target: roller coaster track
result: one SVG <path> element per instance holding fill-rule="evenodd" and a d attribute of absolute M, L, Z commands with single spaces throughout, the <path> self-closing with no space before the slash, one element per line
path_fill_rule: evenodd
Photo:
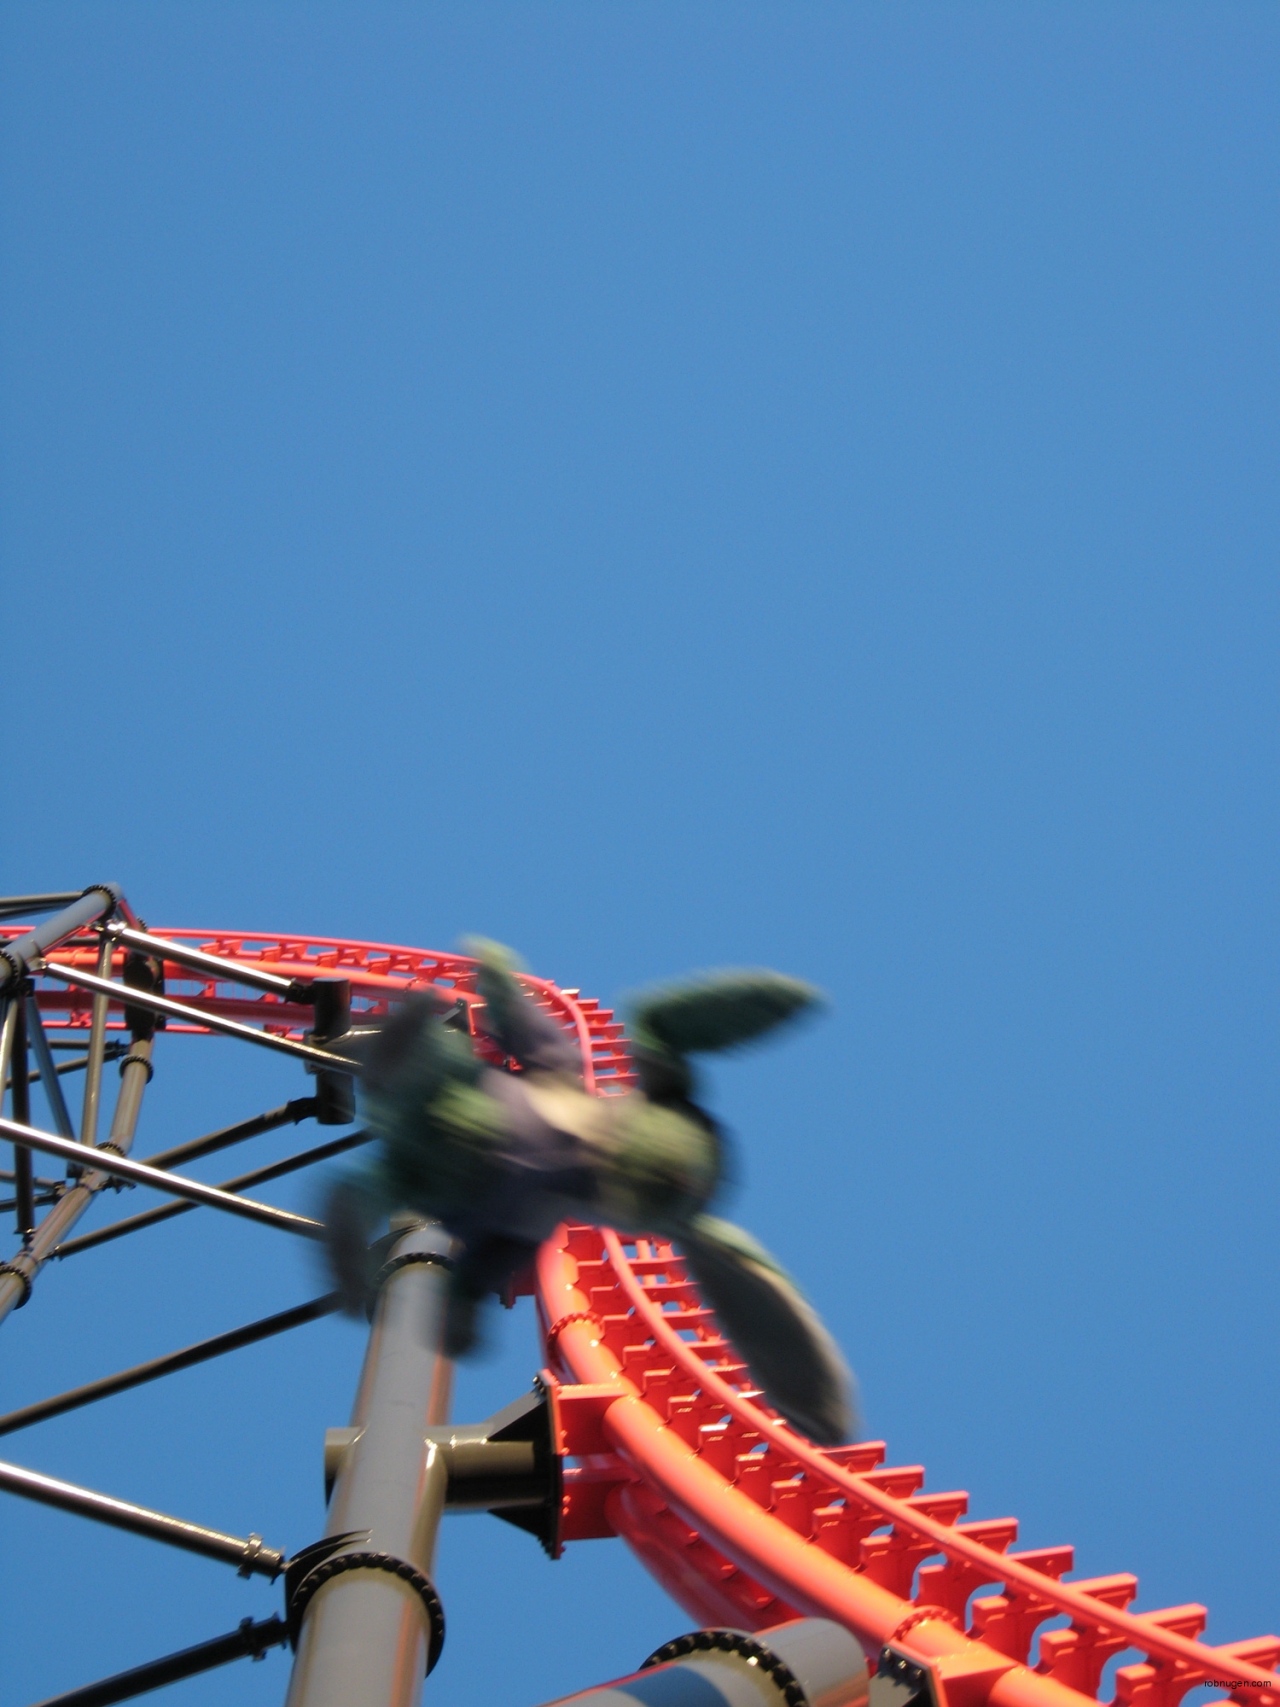
<path fill-rule="evenodd" d="M 801 1613 L 829 1617 L 852 1629 L 872 1656 L 890 1646 L 927 1670 L 940 1707 L 1081 1707 L 1096 1702 L 1109 1662 L 1131 1652 L 1135 1659 L 1114 1669 L 1114 1707 L 1176 1707 L 1188 1690 L 1208 1682 L 1241 1704 L 1277 1701 L 1280 1637 L 1266 1636 L 1214 1646 L 1201 1641 L 1207 1610 L 1195 1604 L 1134 1613 L 1138 1579 L 1125 1573 L 1067 1582 L 1074 1558 L 1070 1545 L 1014 1552 L 1018 1523 L 1010 1518 L 967 1521 L 965 1492 L 924 1492 L 920 1466 L 885 1466 L 882 1441 L 821 1450 L 799 1437 L 763 1403 L 669 1242 L 623 1242 L 612 1231 L 570 1225 L 543 1247 L 533 1284 L 543 1331 L 547 1388 L 565 1461 L 560 1542 L 620 1534 L 663 1587 L 699 1622 L 759 1630 Z M 327 938 L 177 930 L 162 934 L 217 956 L 293 978 L 326 975 L 350 980 L 354 1018 L 376 1019 L 404 991 L 434 986 L 475 1008 L 474 963 L 462 956 Z M 609 1010 L 571 990 L 531 977 L 526 985 L 580 1042 L 586 1086 L 604 1096 L 625 1091 L 632 1083 L 624 1033 Z M 212 1022 L 234 1019 L 297 1040 L 314 1018 L 310 1007 L 166 962 L 166 991 Z M 41 979 L 36 996 L 47 1025 L 73 1030 L 90 1027 L 91 994 Z M 87 971 L 98 963 L 96 942 L 81 937 L 52 952 L 48 960 Z M 191 1019 L 170 1023 L 169 1030 L 203 1030 Z"/>

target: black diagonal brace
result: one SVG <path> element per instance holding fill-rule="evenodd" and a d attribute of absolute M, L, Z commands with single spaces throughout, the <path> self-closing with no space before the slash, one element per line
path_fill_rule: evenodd
<path fill-rule="evenodd" d="M 293 1099 L 281 1106 L 232 1125 L 184 1142 L 144 1158 L 152 1166 L 169 1168 L 243 1142 L 290 1123 L 296 1124 L 316 1114 L 316 1099 L 311 1096 Z"/>
<path fill-rule="evenodd" d="M 35 1707 L 106 1707 L 244 1657 L 261 1658 L 270 1647 L 285 1645 L 289 1639 L 287 1623 L 277 1616 L 257 1622 L 246 1617 L 235 1631 L 118 1674 L 44 1700 Z"/>
<path fill-rule="evenodd" d="M 340 1307 L 340 1294 L 331 1293 L 284 1311 L 0 1416 L 0 1435 L 10 1433 L 252 1344 L 330 1314 Z"/>
<path fill-rule="evenodd" d="M 373 1134 L 362 1130 L 223 1182 L 218 1189 L 233 1192 L 274 1179 L 330 1158 L 371 1140 Z M 188 1201 L 163 1205 L 111 1223 L 104 1227 L 61 1244 L 55 1249 L 54 1256 L 63 1258 L 185 1213 L 199 1206 Z"/>

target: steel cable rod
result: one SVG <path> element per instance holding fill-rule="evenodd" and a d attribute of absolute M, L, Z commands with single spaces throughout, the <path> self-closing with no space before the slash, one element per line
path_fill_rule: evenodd
<path fill-rule="evenodd" d="M 46 961 L 38 967 L 39 974 L 96 994 L 105 994 L 124 1007 L 141 1008 L 289 1055 L 313 1065 L 351 1075 L 359 1072 L 359 1064 L 351 1059 L 290 1038 L 265 1031 L 148 991 L 141 990 L 73 968 Z"/>
<path fill-rule="evenodd" d="M 86 1069 L 89 1062 L 89 1056 L 85 1054 L 55 1064 L 55 1073 L 59 1077 Z M 111 1040 L 104 1045 L 103 1061 L 114 1061 L 127 1052 L 130 1045 L 122 1040 Z M 28 1083 L 34 1083 L 40 1080 L 42 1074 L 37 1070 L 28 1074 Z M 12 1077 L 4 1080 L 4 1090 L 11 1089 Z"/>
<path fill-rule="evenodd" d="M 212 1359 L 318 1319 L 339 1309 L 340 1295 L 334 1292 L 100 1379 L 0 1416 L 0 1435 L 7 1434 Z"/>
<path fill-rule="evenodd" d="M 226 957 L 214 955 L 167 938 L 119 924 L 107 927 L 109 936 L 144 952 L 205 973 L 221 980 L 258 988 L 304 1004 L 312 998 L 307 981 L 290 978 Z"/>
<path fill-rule="evenodd" d="M 21 1217 L 38 1207 L 48 1207 L 58 1202 L 61 1186 L 60 1182 L 58 1188 L 33 1193 L 29 1199 L 23 1198 L 16 1195 L 11 1198 L 0 1200 L 0 1212 L 18 1211 Z"/>
<path fill-rule="evenodd" d="M 273 1579 L 283 1570 L 287 1558 L 282 1551 L 265 1546 L 260 1536 L 237 1537 L 9 1463 L 0 1462 L 0 1490 L 236 1566 L 240 1575 L 261 1574 Z"/>
<path fill-rule="evenodd" d="M 73 1138 L 75 1134 L 48 1039 L 35 997 L 28 993 L 25 998 L 29 1041 L 39 1065 L 38 1073 L 54 1125 L 60 1134 L 67 1138 Z"/>
<path fill-rule="evenodd" d="M 371 1140 L 373 1135 L 363 1130 L 219 1183 L 219 1190 L 238 1191 L 285 1175 L 330 1158 Z M 58 1258 L 64 1258 L 190 1211 L 198 1206 L 190 1201 L 162 1205 L 114 1222 L 60 1245 L 52 1254 Z M 148 1158 L 149 1165 L 154 1165 L 154 1158 Z"/>
<path fill-rule="evenodd" d="M 89 1152 L 97 1169 L 107 1178 L 120 1178 L 274 1227 L 312 1238 L 323 1237 L 323 1225 L 314 1219 L 235 1195 L 224 1190 L 152 1167 L 111 1151 L 97 1149 Z M 0 1118 L 0 1135 L 69 1161 L 86 1162 L 86 1151 L 83 1145 Z"/>
<path fill-rule="evenodd" d="M 88 1685 L 45 1699 L 34 1707 L 107 1707 L 244 1657 L 261 1658 L 270 1647 L 286 1645 L 289 1639 L 287 1622 L 275 1615 L 258 1623 L 249 1618 L 242 1620 L 237 1630 Z"/>
<path fill-rule="evenodd" d="M 56 892 L 48 893 L 0 897 L 0 921 L 12 918 L 22 918 L 32 914 L 66 907 L 80 898 L 81 892 Z"/>
<path fill-rule="evenodd" d="M 250 1139 L 290 1123 L 296 1124 L 316 1113 L 317 1099 L 312 1097 L 294 1099 L 272 1110 L 148 1156 L 144 1160 L 151 1166 L 168 1168 Z"/>

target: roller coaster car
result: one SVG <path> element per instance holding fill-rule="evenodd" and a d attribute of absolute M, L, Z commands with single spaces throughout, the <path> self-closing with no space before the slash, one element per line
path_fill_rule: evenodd
<path fill-rule="evenodd" d="M 380 1215 L 403 1208 L 442 1222 L 457 1241 L 445 1342 L 450 1356 L 466 1355 L 475 1341 L 478 1306 L 491 1292 L 503 1293 L 562 1220 L 593 1221 L 633 1235 L 655 1233 L 678 1240 L 700 1288 L 774 1406 L 817 1444 L 838 1445 L 856 1433 L 852 1378 L 832 1338 L 783 1267 L 745 1231 L 706 1212 L 722 1181 L 724 1145 L 719 1126 L 697 1101 L 691 1054 L 732 1049 L 766 1034 L 819 1000 L 813 987 L 766 970 L 717 972 L 648 993 L 635 1003 L 632 1033 L 638 1089 L 616 1097 L 591 1095 L 583 1084 L 580 1045 L 520 987 L 509 951 L 477 941 L 477 1047 L 456 1029 L 456 1011 L 427 993 L 405 1001 L 362 1054 L 365 1119 L 382 1142 L 377 1161 L 335 1188 L 326 1218 L 335 1275 L 354 1312 L 360 1308 L 368 1285 L 368 1236 Z"/>

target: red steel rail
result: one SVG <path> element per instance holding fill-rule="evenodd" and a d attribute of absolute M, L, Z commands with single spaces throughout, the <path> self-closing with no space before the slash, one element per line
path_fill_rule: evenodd
<path fill-rule="evenodd" d="M 623 1242 L 609 1231 L 566 1226 L 542 1249 L 535 1283 L 560 1449 L 573 1460 L 564 1480 L 563 1539 L 620 1534 L 672 1596 L 700 1621 L 760 1629 L 797 1614 L 828 1615 L 852 1630 L 873 1654 L 890 1642 L 928 1663 L 945 1707 L 1085 1707 L 1096 1702 L 1107 1662 L 1130 1650 L 1140 1657 L 1115 1671 L 1114 1707 L 1176 1707 L 1188 1690 L 1207 1681 L 1226 1684 L 1230 1699 L 1256 1707 L 1280 1687 L 1280 1637 L 1265 1636 L 1214 1647 L 1199 1641 L 1208 1613 L 1199 1604 L 1131 1613 L 1138 1580 L 1128 1573 L 1070 1582 L 1071 1546 L 1015 1552 L 1016 1519 L 965 1521 L 966 1493 L 924 1493 L 921 1466 L 885 1467 L 882 1441 L 823 1451 L 808 1444 L 767 1408 L 697 1292 L 677 1251 L 664 1241 Z M 348 977 L 356 1023 L 379 1016 L 398 993 L 435 986 L 476 1005 L 474 962 L 464 956 L 329 938 L 185 930 L 158 933 L 225 958 L 295 977 Z M 529 978 L 525 984 L 580 1042 L 587 1088 L 608 1095 L 632 1083 L 623 1030 L 608 1009 L 545 980 Z M 243 986 L 166 962 L 166 989 L 190 1006 L 300 1037 L 311 1023 L 311 1009 Z M 40 985 L 37 996 L 47 1025 L 74 1030 L 89 1026 L 91 997 L 64 986 Z M 96 963 L 96 941 L 85 937 L 49 957 L 90 970 Z M 1040 1629 L 1066 1615 L 1067 1628 Z"/>
<path fill-rule="evenodd" d="M 882 1467 L 883 1442 L 826 1450 L 810 1446 L 761 1403 L 732 1347 L 719 1335 L 677 1252 L 667 1242 L 640 1240 L 626 1247 L 612 1232 L 568 1226 L 542 1249 L 537 1288 L 564 1448 L 581 1458 L 581 1470 L 567 1478 L 566 1534 L 599 1533 L 598 1518 L 625 1537 L 654 1576 L 697 1618 L 757 1629 L 801 1613 L 833 1618 L 853 1631 L 872 1654 L 891 1642 L 929 1660 L 948 1707 L 1079 1707 L 1095 1702 L 1106 1662 L 1127 1649 L 1142 1657 L 1115 1673 L 1116 1707 L 1175 1707 L 1187 1690 L 1207 1680 L 1233 1684 L 1231 1699 L 1256 1703 L 1279 1686 L 1280 1637 L 1270 1636 L 1214 1647 L 1197 1641 L 1208 1614 L 1199 1604 L 1130 1614 L 1138 1583 L 1129 1573 L 1067 1584 L 1070 1546 L 1009 1553 L 1018 1531 L 1013 1518 L 961 1523 L 968 1501 L 964 1492 L 922 1493 L 922 1467 Z M 1028 1660 L 1039 1626 L 1066 1614 L 1070 1626 L 1042 1633 L 1035 1667 Z"/>
<path fill-rule="evenodd" d="M 292 978 L 341 977 L 351 980 L 353 1022 L 366 1024 L 384 1014 L 391 1000 L 411 990 L 443 989 L 476 1006 L 475 961 L 464 955 L 326 937 L 182 929 L 158 930 L 155 934 L 217 956 Z M 197 1009 L 262 1026 L 264 1030 L 300 1039 L 314 1021 L 310 1007 L 239 985 L 230 969 L 227 979 L 212 979 L 177 962 L 165 961 L 165 993 Z M 622 1026 L 597 1002 L 530 975 L 522 980 L 546 1009 L 579 1038 L 587 1087 L 603 1094 L 629 1083 L 629 1064 Z M 37 981 L 37 999 L 46 1025 L 75 1032 L 90 1027 L 93 994 L 62 985 Z M 92 973 L 97 968 L 97 938 L 86 935 L 51 952 L 47 959 Z M 23 936 L 26 926 L 2 925 L 0 942 Z M 124 1030 L 123 1013 L 113 1007 L 107 1029 Z M 112 977 L 119 978 L 124 962 L 124 948 L 114 953 Z M 199 1031 L 198 1027 L 169 1022 L 169 1031 Z"/>

